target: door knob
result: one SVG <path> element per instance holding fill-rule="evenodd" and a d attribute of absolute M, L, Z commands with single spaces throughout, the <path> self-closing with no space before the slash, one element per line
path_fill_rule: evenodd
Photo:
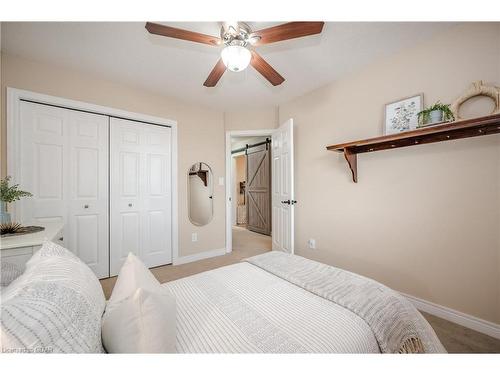
<path fill-rule="evenodd" d="M 132 203 L 129 203 L 128 206 L 131 207 L 132 207 Z"/>
<path fill-rule="evenodd" d="M 281 201 L 281 203 L 290 205 L 291 201 L 289 200 L 284 200 L 286 201 Z"/>
<path fill-rule="evenodd" d="M 85 209 L 89 208 L 89 206 L 90 205 L 86 204 L 84 206 Z"/>

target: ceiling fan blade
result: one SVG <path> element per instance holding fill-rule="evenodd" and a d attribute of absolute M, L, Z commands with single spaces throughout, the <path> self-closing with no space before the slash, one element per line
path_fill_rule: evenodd
<path fill-rule="evenodd" d="M 251 51 L 252 55 L 250 63 L 257 71 L 261 74 L 274 86 L 279 85 L 285 81 L 285 79 L 269 64 L 255 51 Z"/>
<path fill-rule="evenodd" d="M 221 41 L 219 38 L 208 35 L 186 30 L 155 23 L 147 22 L 145 26 L 149 33 L 169 37 L 184 40 L 200 43 L 216 46 L 220 45 Z"/>
<path fill-rule="evenodd" d="M 251 37 L 260 37 L 260 40 L 255 41 L 254 46 L 268 44 L 285 40 L 318 34 L 322 32 L 324 22 L 290 22 L 257 31 L 251 34 Z"/>
<path fill-rule="evenodd" d="M 214 87 L 218 82 L 222 76 L 226 69 L 226 67 L 222 60 L 223 59 L 219 59 L 217 63 L 210 73 L 203 85 L 207 87 Z"/>

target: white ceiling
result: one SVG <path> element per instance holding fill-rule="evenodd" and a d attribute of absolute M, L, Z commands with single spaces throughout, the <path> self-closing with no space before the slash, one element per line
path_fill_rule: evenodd
<path fill-rule="evenodd" d="M 240 73 L 226 72 L 215 88 L 205 88 L 203 83 L 219 57 L 220 49 L 216 47 L 152 35 L 145 30 L 144 23 L 107 22 L 101 23 L 67 23 L 58 22 L 32 23 L 14 23 L 2 22 L 2 51 L 39 61 L 65 66 L 103 76 L 111 80 L 223 110 L 228 110 L 243 105 L 247 108 L 277 105 L 335 80 L 378 59 L 395 53 L 400 50 L 409 48 L 451 25 L 450 23 L 326 23 L 321 35 L 286 41 L 260 47 L 256 49 L 286 80 L 282 85 L 274 87 L 251 67 Z M 213 22 L 199 23 L 165 23 L 173 26 L 219 36 L 220 24 Z M 255 31 L 279 23 L 248 22 Z"/>

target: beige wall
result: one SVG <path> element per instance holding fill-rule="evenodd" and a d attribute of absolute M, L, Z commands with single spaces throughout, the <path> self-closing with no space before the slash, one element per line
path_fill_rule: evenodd
<path fill-rule="evenodd" d="M 448 104 L 473 81 L 480 79 L 500 85 L 500 24 L 471 24 L 455 27 L 422 45 L 412 46 L 405 52 L 379 62 L 353 75 L 283 105 L 279 109 L 280 123 L 292 116 L 295 121 L 296 198 L 300 202 L 296 207 L 296 253 L 371 277 L 401 291 L 500 324 L 500 135 L 489 136 L 360 155 L 358 159 L 358 183 L 354 184 L 342 155 L 325 151 L 325 145 L 381 135 L 384 103 L 423 91 L 425 104 L 430 104 L 439 99 Z M 316 238 L 317 250 L 306 249 L 308 238 Z M 471 106 L 466 112 L 473 114 Z"/>
<path fill-rule="evenodd" d="M 269 108 L 263 108 L 247 110 L 242 110 L 228 111 L 224 113 L 225 131 L 235 130 L 244 130 L 267 129 L 273 129 L 277 127 L 278 121 L 278 107 L 271 107 Z"/>
<path fill-rule="evenodd" d="M 104 78 L 60 67 L 47 65 L 3 54 L 1 67 L 2 75 L 1 88 L 3 99 L 1 105 L 2 112 L 1 121 L 2 126 L 1 153 L 2 160 L 1 171 L 3 177 L 6 173 L 6 130 L 5 99 L 6 87 L 12 87 L 111 107 L 176 120 L 178 124 L 179 214 L 179 252 L 181 256 L 207 250 L 225 248 L 225 240 L 224 187 L 218 185 L 218 176 L 224 176 L 224 123 L 223 112 L 181 102 L 177 100 L 135 88 L 121 85 L 108 81 Z M 206 162 L 212 168 L 214 175 L 214 218 L 208 225 L 201 227 L 194 226 L 189 221 L 187 211 L 187 172 L 192 164 L 200 161 Z M 198 232 L 198 242 L 191 242 L 191 232 Z"/>

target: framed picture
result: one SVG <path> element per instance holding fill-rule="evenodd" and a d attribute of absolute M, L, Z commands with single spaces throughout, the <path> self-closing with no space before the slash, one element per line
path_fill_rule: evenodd
<path fill-rule="evenodd" d="M 417 114 L 423 109 L 423 94 L 419 94 L 417 95 L 401 99 L 395 102 L 389 103 L 385 105 L 384 130 L 384 135 L 393 134 L 416 129 L 418 124 L 418 118 Z"/>

